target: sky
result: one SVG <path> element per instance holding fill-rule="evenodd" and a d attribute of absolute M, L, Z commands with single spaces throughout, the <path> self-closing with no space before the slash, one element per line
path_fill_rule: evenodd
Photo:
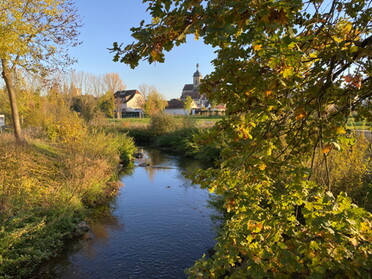
<path fill-rule="evenodd" d="M 79 61 L 73 66 L 73 70 L 96 74 L 103 74 L 111 72 L 117 72 L 125 84 L 127 89 L 139 89 L 139 85 L 144 84 L 150 85 L 156 87 L 161 94 L 167 99 L 176 98 L 180 97 L 184 84 L 189 84 L 193 82 L 193 75 L 196 69 L 196 64 L 199 63 L 199 70 L 203 76 L 210 73 L 213 69 L 211 62 L 215 56 L 213 48 L 206 45 L 200 40 L 195 40 L 192 36 L 188 37 L 187 43 L 175 48 L 170 52 L 165 54 L 165 62 L 153 64 L 149 65 L 147 61 L 141 61 L 138 67 L 133 69 L 123 63 L 113 62 L 113 54 L 106 49 L 112 47 L 113 42 L 123 43 L 126 45 L 131 43 L 135 40 L 131 36 L 130 28 L 139 26 L 140 21 L 144 19 L 146 23 L 151 22 L 151 16 L 146 12 L 147 4 L 143 4 L 141 0 L 76 0 L 76 5 L 81 16 L 84 25 L 80 30 L 80 35 L 81 45 L 71 49 L 70 54 Z"/>

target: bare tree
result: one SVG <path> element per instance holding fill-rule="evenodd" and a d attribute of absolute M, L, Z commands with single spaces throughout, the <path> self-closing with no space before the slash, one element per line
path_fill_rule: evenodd
<path fill-rule="evenodd" d="M 113 94 L 117 91 L 121 90 L 125 90 L 126 87 L 124 83 L 121 78 L 120 78 L 118 73 L 106 73 L 103 78 L 104 87 L 106 91 L 106 92 L 110 92 Z"/>
<path fill-rule="evenodd" d="M 105 85 L 103 81 L 103 76 L 101 75 L 96 75 L 91 73 L 87 73 L 89 74 L 86 74 L 85 83 L 85 94 L 89 94 L 98 97 L 102 96 L 106 93 L 105 90 Z"/>
<path fill-rule="evenodd" d="M 126 87 L 124 83 L 121 78 L 120 78 L 118 73 L 106 73 L 103 78 L 104 87 L 106 91 L 107 92 L 111 92 L 109 93 L 113 94 L 118 91 L 125 90 Z M 115 106 L 116 110 L 117 118 L 121 118 L 121 110 L 122 102 L 121 98 L 115 98 Z"/>

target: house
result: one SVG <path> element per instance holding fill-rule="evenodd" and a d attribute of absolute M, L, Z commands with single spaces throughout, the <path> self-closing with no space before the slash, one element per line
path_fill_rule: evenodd
<path fill-rule="evenodd" d="M 213 115 L 224 115 L 226 109 L 225 105 L 221 104 L 217 106 L 213 107 L 211 105 L 205 94 L 200 94 L 199 87 L 202 81 L 202 76 L 199 70 L 199 63 L 196 66 L 196 71 L 193 75 L 193 84 L 185 84 L 182 91 L 181 95 L 180 100 L 185 100 L 187 96 L 190 96 L 193 100 L 197 108 L 192 110 L 192 114 Z"/>
<path fill-rule="evenodd" d="M 142 94 L 137 90 L 124 90 L 122 91 L 118 91 L 114 93 L 114 95 L 116 110 L 117 111 L 121 112 L 121 116 L 124 117 L 142 117 L 143 115 L 143 110 L 142 108 L 145 101 L 145 100 Z"/>
<path fill-rule="evenodd" d="M 180 99 L 183 100 L 185 100 L 187 96 L 190 96 L 193 100 L 197 101 L 202 97 L 199 92 L 199 87 L 201 83 L 202 77 L 201 73 L 199 71 L 199 64 L 197 64 L 196 67 L 196 71 L 193 75 L 193 84 L 186 84 L 184 85 Z"/>
<path fill-rule="evenodd" d="M 165 113 L 171 114 L 174 115 L 188 115 L 191 113 L 185 109 L 185 100 L 175 99 L 171 99 L 168 103 L 165 109 Z M 195 109 L 198 107 L 195 103 L 194 100 L 191 105 L 191 110 Z"/>
<path fill-rule="evenodd" d="M 196 71 L 193 75 L 193 84 L 185 84 L 182 91 L 180 99 L 185 100 L 187 96 L 190 96 L 194 101 L 197 106 L 201 108 L 202 107 L 207 107 L 208 101 L 205 94 L 200 94 L 199 91 L 199 87 L 201 83 L 202 79 L 202 75 L 199 71 L 199 64 L 197 64 L 196 67 Z"/>

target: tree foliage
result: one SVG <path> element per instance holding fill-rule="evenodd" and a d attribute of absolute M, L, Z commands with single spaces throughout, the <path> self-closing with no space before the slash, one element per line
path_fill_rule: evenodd
<path fill-rule="evenodd" d="M 184 109 L 190 114 L 193 102 L 193 98 L 192 100 L 191 96 L 186 96 L 186 98 L 184 102 Z"/>
<path fill-rule="evenodd" d="M 361 118 L 372 120 L 368 102 L 372 92 L 371 63 L 372 47 L 370 2 L 365 0 L 315 1 L 288 0 L 268 1 L 250 0 L 246 1 L 146 0 L 153 19 L 152 23 L 141 22 L 140 26 L 132 29 L 135 42 L 124 47 L 115 43 L 112 49 L 115 53 L 114 60 L 136 67 L 142 58 L 150 63 L 164 61 L 164 52 L 186 41 L 188 33 L 216 48 L 217 57 L 213 61 L 214 71 L 203 80 L 200 91 L 213 101 L 227 105 L 227 117 L 218 124 L 216 131 L 231 138 L 221 154 L 222 162 L 219 168 L 199 172 L 194 181 L 223 197 L 227 219 L 220 234 L 212 257 L 199 260 L 187 273 L 193 278 L 259 278 L 276 277 L 280 278 L 367 277 L 371 266 L 371 214 L 355 206 L 345 194 L 333 195 L 328 160 L 330 154 L 337 151 L 342 142 L 351 141 L 344 127 L 352 110 Z M 319 168 L 325 169 L 325 187 L 312 182 L 312 173 Z M 316 165 L 314 159 L 318 153 L 323 158 Z"/>
<path fill-rule="evenodd" d="M 167 104 L 167 102 L 162 95 L 155 87 L 144 84 L 143 84 L 141 85 L 140 86 L 140 90 L 143 97 L 140 101 L 142 103 L 138 104 L 138 105 L 143 108 L 145 113 L 150 116 L 163 112 Z"/>
<path fill-rule="evenodd" d="M 15 77 L 17 68 L 20 67 L 31 73 L 37 73 L 42 76 L 45 76 L 51 67 L 61 67 L 69 65 L 74 61 L 67 56 L 67 48 L 78 43 L 76 38 L 78 34 L 77 29 L 80 25 L 78 16 L 72 0 L 40 0 L 30 1 L 9 0 L 0 2 L 0 17 L 1 21 L 0 32 L 0 53 L 2 76 L 5 82 L 8 93 L 11 106 L 15 135 L 18 141 L 23 141 L 16 98 L 15 85 Z"/>

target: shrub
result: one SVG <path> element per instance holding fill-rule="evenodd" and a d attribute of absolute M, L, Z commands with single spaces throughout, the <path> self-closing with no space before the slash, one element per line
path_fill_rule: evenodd
<path fill-rule="evenodd" d="M 190 155 L 188 148 L 189 150 L 188 142 L 192 139 L 193 135 L 198 133 L 198 129 L 194 128 L 181 128 L 183 129 L 178 129 L 172 132 L 161 135 L 156 138 L 155 145 L 159 147 L 168 148 L 176 152 L 182 153 L 186 155 Z"/>
<path fill-rule="evenodd" d="M 216 129 L 213 128 L 209 129 L 198 129 L 198 132 L 193 134 L 192 137 L 186 140 L 187 152 L 188 155 L 200 160 L 204 161 L 208 161 L 212 162 L 217 160 L 220 156 L 223 147 L 227 145 L 226 140 L 224 134 L 218 133 Z"/>
<path fill-rule="evenodd" d="M 163 113 L 158 113 L 153 115 L 152 114 L 150 121 L 150 128 L 153 133 L 157 135 L 162 134 L 168 133 L 173 131 L 178 127 L 176 119 L 171 115 Z"/>

